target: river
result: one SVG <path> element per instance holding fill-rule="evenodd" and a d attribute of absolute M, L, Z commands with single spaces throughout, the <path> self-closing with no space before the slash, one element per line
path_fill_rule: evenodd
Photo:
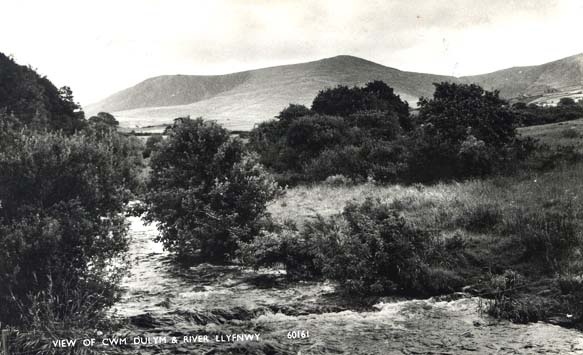
<path fill-rule="evenodd" d="M 274 270 L 255 271 L 235 266 L 214 266 L 205 264 L 185 269 L 175 266 L 160 244 L 153 241 L 158 231 L 154 226 L 145 226 L 139 218 L 130 218 L 132 240 L 130 249 L 131 273 L 124 279 L 125 296 L 113 307 L 118 317 L 129 320 L 122 332 L 130 339 L 135 336 L 160 340 L 158 344 L 129 344 L 119 350 L 129 354 L 403 354 L 583 354 L 583 333 L 544 323 L 521 325 L 495 320 L 479 313 L 480 298 L 462 297 L 448 302 L 437 299 L 419 300 L 385 299 L 369 306 L 350 307 L 336 294 L 334 284 L 318 282 L 287 283 L 281 272 Z M 232 334 L 241 335 L 232 342 Z"/>

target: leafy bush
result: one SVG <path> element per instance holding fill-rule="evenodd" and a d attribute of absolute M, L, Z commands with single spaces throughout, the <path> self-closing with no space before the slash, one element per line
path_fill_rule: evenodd
<path fill-rule="evenodd" d="M 420 111 L 417 119 L 421 125 L 410 137 L 409 146 L 412 152 L 410 178 L 419 177 L 421 181 L 482 176 L 498 171 L 509 161 L 515 162 L 522 158 L 521 152 L 523 145 L 516 137 L 514 112 L 508 108 L 505 101 L 500 98 L 498 92 L 485 91 L 480 86 L 444 82 L 437 85 L 432 99 L 421 98 L 419 102 Z"/>
<path fill-rule="evenodd" d="M 0 102 L 0 109 L 13 116 L 14 120 L 21 126 L 26 126 L 30 129 L 46 130 L 61 130 L 67 133 L 72 133 L 83 128 L 85 124 L 84 114 L 79 105 L 74 102 L 72 91 L 69 87 L 56 88 L 46 77 L 42 77 L 31 68 L 27 66 L 19 65 L 12 59 L 0 52 Z"/>
<path fill-rule="evenodd" d="M 243 144 L 238 138 L 230 138 L 228 131 L 213 122 L 206 122 L 201 119 L 186 118 L 177 121 L 173 127 L 168 130 L 168 138 L 160 144 L 158 152 L 152 157 L 151 164 L 152 171 L 145 199 L 147 209 L 146 220 L 152 222 L 158 222 L 161 233 L 159 238 L 167 249 L 182 257 L 198 257 L 212 261 L 226 261 L 234 256 L 239 242 L 249 241 L 258 232 L 260 220 L 266 215 L 266 204 L 281 192 L 275 183 L 259 163 L 256 156 L 245 152 Z"/>
<path fill-rule="evenodd" d="M 285 268 L 288 279 L 311 279 L 321 276 L 321 270 L 317 263 L 317 259 L 315 238 L 305 233 L 300 233 L 292 223 L 288 223 L 268 231 L 263 229 L 251 242 L 245 243 L 241 243 L 241 252 L 242 260 L 247 264 L 256 268 L 263 267 L 273 267 L 281 265 Z"/>
<path fill-rule="evenodd" d="M 152 152 L 157 151 L 158 147 L 163 140 L 163 136 L 160 134 L 154 134 L 149 137 L 148 138 L 145 143 L 145 147 L 143 151 L 143 156 L 144 158 L 148 158 L 151 156 Z"/>
<path fill-rule="evenodd" d="M 255 267 L 267 267 L 281 264 L 285 267 L 290 277 L 295 279 L 316 278 L 321 277 L 337 281 L 345 292 L 353 294 L 377 295 L 381 294 L 396 293 L 418 295 L 431 295 L 454 291 L 464 285 L 464 279 L 454 270 L 464 262 L 463 255 L 464 243 L 457 237 L 443 239 L 432 233 L 413 227 L 387 205 L 369 198 L 362 204 L 348 203 L 342 214 L 326 218 L 319 216 L 314 220 L 305 222 L 300 230 L 291 224 L 272 229 L 259 235 L 256 239 L 242 247 L 243 260 Z"/>
<path fill-rule="evenodd" d="M 100 137 L 84 133 L 69 136 L 59 133 L 1 130 L 0 139 L 11 143 L 0 147 L 0 243 L 3 247 L 0 251 L 0 318 L 9 323 L 22 322 L 14 302 L 21 302 L 27 307 L 27 295 L 33 295 L 46 290 L 51 284 L 58 293 L 66 284 L 71 288 L 106 294 L 98 306 L 103 307 L 114 302 L 116 291 L 116 282 L 121 276 L 119 268 L 112 266 L 111 261 L 122 256 L 127 247 L 126 226 L 123 213 L 125 205 L 132 196 L 136 151 L 132 150 L 123 137 L 113 133 Z"/>
<path fill-rule="evenodd" d="M 350 88 L 342 86 L 321 91 L 315 99 L 310 110 L 300 105 L 290 105 L 277 116 L 277 120 L 262 123 L 251 132 L 250 147 L 259 153 L 261 162 L 271 169 L 279 176 L 278 181 L 283 184 L 298 181 L 322 181 L 331 176 L 341 174 L 355 180 L 362 180 L 373 174 L 378 181 L 393 181 L 406 165 L 403 160 L 406 155 L 402 144 L 391 145 L 403 134 L 413 128 L 409 115 L 408 103 L 404 102 L 383 81 L 369 82 L 364 88 Z"/>
<path fill-rule="evenodd" d="M 407 293 L 412 294 L 432 294 L 454 289 L 460 285 L 461 279 L 452 271 L 439 265 L 439 252 L 443 256 L 447 252 L 436 236 L 429 232 L 418 229 L 406 223 L 404 219 L 386 205 L 368 198 L 363 204 L 348 203 L 342 215 L 343 219 L 341 223 L 320 219 L 306 225 L 305 233 L 313 239 L 317 247 L 313 248 L 317 260 L 316 265 L 321 265 L 323 276 L 338 281 L 347 292 L 365 294 Z"/>
<path fill-rule="evenodd" d="M 486 285 L 492 290 L 490 295 L 491 299 L 485 301 L 485 309 L 488 314 L 497 318 L 501 318 L 510 320 L 516 323 L 522 323 L 535 322 L 546 318 L 557 302 L 543 297 L 531 295 L 525 296 L 523 293 L 526 286 L 526 279 L 518 272 L 511 270 L 506 270 L 502 275 L 492 275 Z"/>
<path fill-rule="evenodd" d="M 512 110 L 515 114 L 517 118 L 516 121 L 521 126 L 528 126 L 554 123 L 578 119 L 583 117 L 583 106 L 577 104 L 571 105 L 572 104 L 552 106 L 545 106 L 545 107 L 534 104 L 527 105 L 522 103 L 517 103 L 512 106 Z"/>
<path fill-rule="evenodd" d="M 381 81 L 373 81 L 368 83 L 362 88 L 356 86 L 352 88 L 345 86 L 339 86 L 320 91 L 313 101 L 311 109 L 314 112 L 319 114 L 346 117 L 359 112 L 368 111 L 393 112 L 397 114 L 398 119 L 402 126 L 407 126 L 409 123 L 409 108 L 407 103 L 402 101 L 399 96 L 395 94 L 393 89 Z"/>

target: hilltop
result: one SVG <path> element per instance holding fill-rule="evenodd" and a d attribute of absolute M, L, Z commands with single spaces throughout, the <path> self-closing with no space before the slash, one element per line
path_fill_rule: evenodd
<path fill-rule="evenodd" d="M 551 105 L 564 96 L 580 98 L 583 87 L 583 53 L 537 66 L 517 67 L 486 74 L 459 78 L 447 76 L 403 71 L 356 57 L 343 55 L 310 62 L 259 69 L 224 75 L 206 76 L 184 75 L 161 76 L 148 79 L 132 87 L 114 94 L 99 102 L 85 107 L 89 115 L 101 111 L 112 112 L 126 130 L 154 126 L 150 129 L 160 130 L 162 125 L 170 123 L 174 118 L 187 115 L 216 120 L 230 129 L 249 130 L 257 123 L 272 118 L 290 103 L 309 105 L 320 89 L 342 85 L 361 85 L 372 80 L 382 80 L 395 89 L 400 96 L 414 107 L 420 96 L 432 96 L 434 83 L 444 81 L 468 83 L 476 83 L 489 90 L 496 89 L 501 91 L 501 95 L 509 99 L 518 98 L 524 101 Z"/>

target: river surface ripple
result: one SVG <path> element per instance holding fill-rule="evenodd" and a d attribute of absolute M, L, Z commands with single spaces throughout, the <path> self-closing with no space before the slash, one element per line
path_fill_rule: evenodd
<path fill-rule="evenodd" d="M 348 308 L 334 292 L 334 285 L 329 283 L 304 282 L 287 284 L 279 271 L 267 270 L 259 272 L 235 266 L 214 266 L 205 264 L 189 268 L 181 268 L 174 265 L 170 257 L 154 239 L 157 234 L 156 226 L 145 226 L 139 218 L 130 218 L 132 240 L 130 249 L 131 273 L 124 281 L 125 294 L 115 307 L 117 316 L 129 319 L 126 331 L 128 337 L 136 336 L 178 338 L 178 343 L 132 345 L 124 348 L 122 352 L 132 354 L 583 354 L 583 333 L 544 323 L 520 325 L 494 320 L 478 313 L 479 298 L 471 297 L 451 301 L 427 300 L 388 301 L 365 309 Z M 260 334 L 259 341 L 217 342 L 216 337 L 224 339 L 230 334 Z M 209 342 L 183 343 L 184 336 L 209 335 Z M 302 339 L 288 339 L 289 331 L 302 331 L 310 336 Z"/>

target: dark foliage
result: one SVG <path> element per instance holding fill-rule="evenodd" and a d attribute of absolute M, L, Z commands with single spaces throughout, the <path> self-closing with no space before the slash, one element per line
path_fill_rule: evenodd
<path fill-rule="evenodd" d="M 368 83 L 362 88 L 356 86 L 352 88 L 345 86 L 339 86 L 320 91 L 312 103 L 312 111 L 319 114 L 326 115 L 346 117 L 362 111 L 369 111 L 392 112 L 398 116 L 400 125 L 407 129 L 411 128 L 409 122 L 409 108 L 407 103 L 402 101 L 399 96 L 395 94 L 393 89 L 381 81 L 373 81 Z"/>
<path fill-rule="evenodd" d="M 430 295 L 453 291 L 462 286 L 463 280 L 453 269 L 458 266 L 464 246 L 460 241 L 454 238 L 443 241 L 433 233 L 414 227 L 389 206 L 369 198 L 363 204 L 349 203 L 342 214 L 328 218 L 318 216 L 315 220 L 307 222 L 300 231 L 291 223 L 262 234 L 242 248 L 245 261 L 256 267 L 272 266 L 282 264 L 292 279 L 325 278 L 337 281 L 345 292 L 353 294 L 377 295 L 390 294 Z"/>
<path fill-rule="evenodd" d="M 393 181 L 406 164 L 395 160 L 403 157 L 403 145 L 395 142 L 412 127 L 408 112 L 408 104 L 395 95 L 392 88 L 381 82 L 370 82 L 363 88 L 339 87 L 322 91 L 315 99 L 311 110 L 299 105 L 291 105 L 280 113 L 277 120 L 262 123 L 251 132 L 250 146 L 260 154 L 261 162 L 278 174 L 280 183 L 292 183 L 300 181 L 324 180 L 329 176 L 341 174 L 355 180 L 366 180 L 369 176 L 380 181 Z"/>
<path fill-rule="evenodd" d="M 409 180 L 430 181 L 439 179 L 462 178 L 474 176 L 484 176 L 503 169 L 507 163 L 515 161 L 528 153 L 523 142 L 516 138 L 515 123 L 515 116 L 504 100 L 499 98 L 498 92 L 489 92 L 476 85 L 445 83 L 435 84 L 436 89 L 432 99 L 421 98 L 419 102 L 420 109 L 417 119 L 420 125 L 410 137 L 411 158 Z"/>
<path fill-rule="evenodd" d="M 496 92 L 489 92 L 476 85 L 445 83 L 435 84 L 436 89 L 432 99 L 420 98 L 419 113 L 414 120 L 409 116 L 407 103 L 401 101 L 391 88 L 380 82 L 372 82 L 361 88 L 339 87 L 322 91 L 315 99 L 311 111 L 297 105 L 291 105 L 280 114 L 283 119 L 263 123 L 251 132 L 250 146 L 259 153 L 261 162 L 277 174 L 280 183 L 322 181 L 330 176 L 342 175 L 355 181 L 372 180 L 379 182 L 423 182 L 491 175 L 498 172 L 509 171 L 532 152 L 534 145 L 529 140 L 517 139 L 515 130 L 517 115 Z"/>
<path fill-rule="evenodd" d="M 95 116 L 93 116 L 88 119 L 88 123 L 94 125 L 103 125 L 111 127 L 118 127 L 120 123 L 116 120 L 114 116 L 109 113 L 105 112 L 100 112 Z"/>
<path fill-rule="evenodd" d="M 163 140 L 163 136 L 160 134 L 153 134 L 146 140 L 145 147 L 143 153 L 143 157 L 145 158 L 149 158 L 154 151 L 156 151 Z"/>
<path fill-rule="evenodd" d="M 246 152 L 241 141 L 236 138 L 230 138 L 229 132 L 216 123 L 195 119 L 184 118 L 176 121 L 173 127 L 167 131 L 168 137 L 158 145 L 158 149 L 151 158 L 152 171 L 145 199 L 147 210 L 146 219 L 152 222 L 158 222 L 161 232 L 160 239 L 168 249 L 183 257 L 198 257 L 212 261 L 224 261 L 233 257 L 240 241 L 247 241 L 258 232 L 259 222 L 266 214 L 266 203 L 279 194 L 278 188 L 253 155 Z"/>
<path fill-rule="evenodd" d="M 533 104 L 527 105 L 523 103 L 515 103 L 512 107 L 512 111 L 515 112 L 517 124 L 521 126 L 529 126 L 561 122 L 583 118 L 583 106 L 576 104 L 571 98 L 563 98 L 557 106 L 548 106 L 544 107 Z"/>
<path fill-rule="evenodd" d="M 9 323 L 23 322 L 21 308 L 27 309 L 31 296 L 47 291 L 50 286 L 54 291 L 55 299 L 59 299 L 59 291 L 67 292 L 73 289 L 96 295 L 96 310 L 112 303 L 116 292 L 115 282 L 121 276 L 111 264 L 112 259 L 120 257 L 127 247 L 126 228 L 123 215 L 124 207 L 132 196 L 131 189 L 134 185 L 136 162 L 140 160 L 139 151 L 133 150 L 124 137 L 114 134 L 99 137 L 88 132 L 67 136 L 62 133 L 42 133 L 25 130 L 14 131 L 5 129 L 0 132 L 2 142 L 10 142 L 0 147 L 0 243 L 3 247 L 0 251 L 0 318 Z M 63 303 L 53 307 L 68 307 Z"/>
<path fill-rule="evenodd" d="M 75 103 L 71 89 L 67 87 L 58 89 L 45 77 L 41 77 L 31 68 L 18 65 L 10 58 L 0 52 L 0 110 L 4 110 L 6 114 L 14 116 L 19 125 L 25 125 L 33 129 L 43 129 L 62 130 L 71 133 L 82 128 L 85 123 L 84 114 L 79 105 Z"/>

